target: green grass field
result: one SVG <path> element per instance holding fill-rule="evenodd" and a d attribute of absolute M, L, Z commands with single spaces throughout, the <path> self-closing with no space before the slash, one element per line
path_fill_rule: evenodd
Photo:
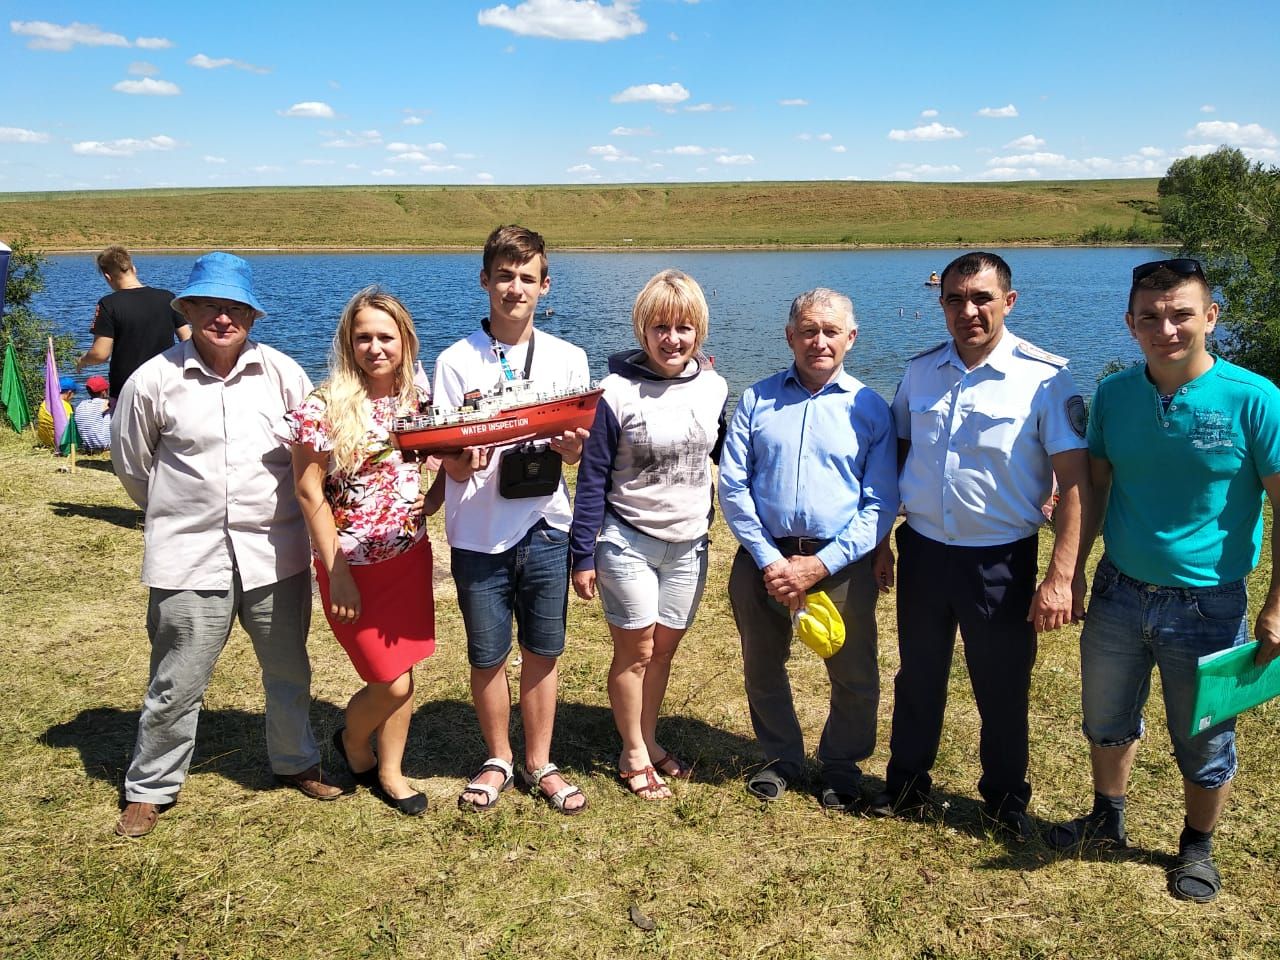
<path fill-rule="evenodd" d="M 246 188 L 0 194 L 0 220 L 7 240 L 22 236 L 44 250 L 95 250 L 113 242 L 139 248 L 380 248 L 441 249 L 478 247 L 495 224 L 519 222 L 541 231 L 556 248 L 678 248 L 727 246 L 1040 244 L 1159 239 L 1155 179 L 974 184 L 935 184 L 825 181 L 607 186 L 437 187 L 433 186 Z"/>
<path fill-rule="evenodd" d="M 749 798 L 741 783 L 757 761 L 743 692 L 739 647 L 724 589 L 733 542 L 721 523 L 713 532 L 712 575 L 699 619 L 678 653 L 661 729 L 665 743 L 696 764 L 696 776 L 667 803 L 645 804 L 624 793 L 613 774 L 618 747 L 604 688 L 610 643 L 597 606 L 571 601 L 554 757 L 591 797 L 587 814 L 565 819 L 524 793 L 507 793 L 493 815 L 462 814 L 454 804 L 462 782 L 485 755 L 469 700 L 462 628 L 447 570 L 437 569 L 438 653 L 417 668 L 418 694 L 405 768 L 433 805 L 423 819 L 402 819 L 365 792 L 327 805 L 273 785 L 265 757 L 260 680 L 246 636 L 236 629 L 209 687 L 192 771 L 178 803 L 141 842 L 112 834 L 146 677 L 145 592 L 138 582 L 141 520 L 100 455 L 63 474 L 53 456 L 6 429 L 0 439 L 0 493 L 7 533 L 0 542 L 0 652 L 0 955 L 8 958 L 603 957 L 921 958 L 1273 958 L 1280 955 L 1280 703 L 1259 708 L 1240 723 L 1242 770 L 1216 845 L 1226 887 L 1218 902 L 1200 908 L 1176 902 L 1165 892 L 1165 871 L 1181 825 L 1180 791 L 1156 690 L 1147 716 L 1151 731 L 1135 768 L 1128 812 L 1134 852 L 1119 857 L 1056 858 L 1041 842 L 1009 847 L 983 830 L 975 800 L 978 725 L 961 657 L 954 666 L 947 727 L 935 773 L 946 815 L 923 823 L 822 814 L 812 794 L 797 789 L 767 808 Z M 1077 629 L 1044 638 L 1032 692 L 1032 813 L 1040 824 L 1075 816 L 1089 798 L 1086 746 L 1079 732 Z M 325 746 L 358 679 L 317 610 L 309 643 L 315 669 L 313 723 Z M 828 688 L 819 659 L 798 646 L 791 667 L 797 710 L 811 747 L 824 721 Z M 870 788 L 882 785 L 896 656 L 892 597 L 879 604 L 882 683 L 879 747 L 866 766 Z M 449 555 L 437 522 L 432 531 L 441 568 Z M 655 922 L 650 932 L 631 922 L 631 907 Z M 1260 570 L 1250 585 L 1255 605 L 1266 583 Z"/>

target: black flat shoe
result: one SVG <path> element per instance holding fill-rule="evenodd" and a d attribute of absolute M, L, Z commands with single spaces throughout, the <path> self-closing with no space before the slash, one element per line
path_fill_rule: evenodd
<path fill-rule="evenodd" d="M 371 788 L 378 787 L 377 764 L 365 771 L 355 771 L 351 766 L 346 754 L 343 738 L 345 727 L 341 727 L 334 732 L 332 740 L 335 749 L 351 773 L 352 778 L 357 784 Z"/>
<path fill-rule="evenodd" d="M 392 797 L 379 783 L 373 788 L 373 792 L 386 804 L 405 816 L 420 816 L 428 810 L 428 800 L 424 793 L 416 792 L 407 797 L 401 798 Z"/>

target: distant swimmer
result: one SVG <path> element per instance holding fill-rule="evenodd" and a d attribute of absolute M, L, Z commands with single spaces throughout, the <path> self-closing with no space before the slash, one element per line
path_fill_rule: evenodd
<path fill-rule="evenodd" d="M 928 286 L 941 286 L 941 280 L 939 275 L 936 271 L 932 271 L 924 284 Z"/>

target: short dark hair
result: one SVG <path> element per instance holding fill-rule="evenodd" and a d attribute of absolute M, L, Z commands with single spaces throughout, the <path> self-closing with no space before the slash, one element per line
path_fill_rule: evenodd
<path fill-rule="evenodd" d="M 1005 260 L 996 254 L 978 251 L 965 254 L 957 258 L 947 265 L 942 272 L 940 280 L 944 288 L 948 275 L 954 272 L 961 277 L 970 277 L 992 267 L 996 272 L 1001 289 L 1006 293 L 1013 289 L 1011 269 Z"/>
<path fill-rule="evenodd" d="M 523 264 L 536 256 L 540 258 L 540 277 L 546 279 L 548 268 L 544 240 L 540 234 L 518 225 L 504 225 L 498 227 L 490 234 L 485 243 L 483 253 L 483 269 L 486 275 L 490 273 L 495 262 L 506 261 Z"/>
<path fill-rule="evenodd" d="M 1182 273 L 1168 267 L 1161 266 L 1132 283 L 1128 300 L 1127 312 L 1132 316 L 1136 293 L 1140 290 L 1166 291 L 1175 289 L 1185 284 L 1194 284 L 1202 289 L 1206 302 L 1212 302 L 1212 290 L 1202 275 L 1195 273 Z"/>
<path fill-rule="evenodd" d="M 96 260 L 99 271 L 107 275 L 115 277 L 133 270 L 134 266 L 130 255 L 124 247 L 119 245 L 111 245 L 98 254 Z"/>

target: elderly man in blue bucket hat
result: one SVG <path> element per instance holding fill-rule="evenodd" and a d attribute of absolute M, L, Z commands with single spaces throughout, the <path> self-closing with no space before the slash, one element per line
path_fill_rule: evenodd
<path fill-rule="evenodd" d="M 266 312 L 254 292 L 250 265 L 239 257 L 215 251 L 196 260 L 187 285 L 172 302 L 191 324 L 192 336 L 141 365 L 122 390 L 112 422 L 112 462 L 120 481 L 145 514 L 142 580 L 150 589 L 146 622 L 152 648 L 149 685 L 142 707 L 135 750 L 125 778 L 124 808 L 115 831 L 130 838 L 149 834 L 160 814 L 176 801 L 191 760 L 201 702 L 215 664 L 237 618 L 250 638 L 261 667 L 266 697 L 267 750 L 276 779 L 315 799 L 332 800 L 346 792 L 320 771 L 320 753 L 309 723 L 310 666 L 305 646 L 311 611 L 308 535 L 293 490 L 290 455 L 275 431 L 279 420 L 313 389 L 307 375 L 291 358 L 249 338 L 250 328 Z"/>

